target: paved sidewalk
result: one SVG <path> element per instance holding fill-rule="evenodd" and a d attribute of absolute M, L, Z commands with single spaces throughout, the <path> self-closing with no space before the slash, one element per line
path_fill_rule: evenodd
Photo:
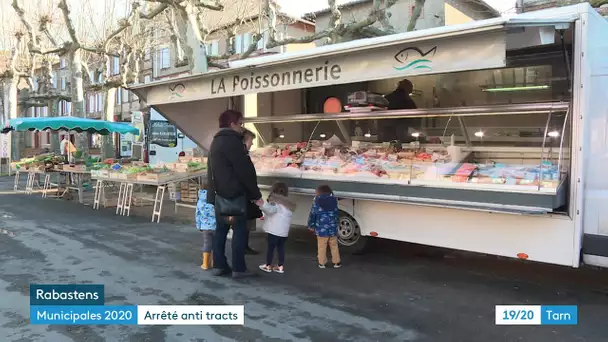
<path fill-rule="evenodd" d="M 0 195 L 0 335 L 3 341 L 377 341 L 467 341 L 605 341 L 608 334 L 608 272 L 589 269 L 574 269 L 477 257 L 433 258 L 419 255 L 428 249 L 408 244 L 377 240 L 366 256 L 344 255 L 344 268 L 319 270 L 316 266 L 314 237 L 304 230 L 294 230 L 288 241 L 286 274 L 262 274 L 259 278 L 242 281 L 215 277 L 199 268 L 201 236 L 193 226 L 172 219 L 150 224 L 150 216 L 116 217 L 112 209 L 93 210 L 76 202 L 16 194 L 4 189 Z M 33 326 L 28 323 L 29 312 L 28 285 L 32 283 L 76 283 L 81 282 L 103 283 L 106 287 L 106 302 L 113 305 L 134 304 L 245 304 L 245 327 L 181 326 Z M 578 326 L 498 327 L 494 325 L 494 308 L 495 304 L 579 304 L 579 322 Z M 264 235 L 254 234 L 252 241 L 254 247 L 261 250 L 264 246 Z M 253 270 L 263 260 L 263 256 L 248 256 L 248 264 Z M 0 178 L 0 188 L 10 190 L 11 179 Z"/>

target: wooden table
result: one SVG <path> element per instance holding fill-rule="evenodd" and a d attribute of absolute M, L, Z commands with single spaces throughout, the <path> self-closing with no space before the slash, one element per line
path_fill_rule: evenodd
<path fill-rule="evenodd" d="M 52 175 L 65 176 L 66 180 L 65 182 L 66 186 L 64 192 L 56 197 L 62 197 L 71 190 L 76 190 L 78 193 L 79 203 L 84 203 L 84 190 L 83 185 L 87 175 L 90 175 L 90 171 L 82 170 L 59 170 L 55 169 L 46 171 L 31 168 L 31 169 L 26 170 L 28 175 L 25 189 L 25 193 L 31 195 L 36 187 L 42 190 L 42 197 L 48 197 L 48 192 L 54 187 L 58 190 L 61 183 L 58 178 L 56 182 L 52 182 L 51 177 Z M 15 174 L 14 183 L 14 191 L 19 191 L 20 178 L 21 170 L 17 170 Z M 44 181 L 41 187 L 39 177 L 44 175 Z"/>
<path fill-rule="evenodd" d="M 193 179 L 199 178 L 199 184 L 202 184 L 202 178 L 206 176 L 206 171 L 200 171 L 189 173 L 178 173 L 155 181 L 153 180 L 121 179 L 92 176 L 91 179 L 96 180 L 94 201 L 93 208 L 99 210 L 102 198 L 105 198 L 105 184 L 110 182 L 115 183 L 120 183 L 116 213 L 125 216 L 129 216 L 132 202 L 133 189 L 135 185 L 148 185 L 156 187 L 156 194 L 153 200 L 154 205 L 151 222 L 159 223 L 162 210 L 165 192 L 169 184 L 176 183 Z"/>

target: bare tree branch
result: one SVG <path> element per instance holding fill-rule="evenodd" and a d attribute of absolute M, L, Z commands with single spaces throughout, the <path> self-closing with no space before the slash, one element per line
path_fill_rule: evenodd
<path fill-rule="evenodd" d="M 151 11 L 152 12 L 145 14 L 147 13 L 140 12 L 140 18 L 142 19 L 151 20 L 164 11 L 169 7 L 169 5 L 164 3 L 159 5 Z M 148 1 L 152 1 L 150 0 L 145 0 Z"/>
<path fill-rule="evenodd" d="M 58 6 L 62 13 L 64 21 L 64 23 L 67 29 L 73 45 L 80 47 L 80 43 L 77 35 L 76 30 L 70 17 L 70 11 L 68 6 L 66 0 L 60 0 Z"/>
<path fill-rule="evenodd" d="M 407 32 L 414 31 L 417 20 L 420 18 L 426 0 L 415 0 L 415 3 L 413 13 L 407 28 Z"/>
<path fill-rule="evenodd" d="M 42 55 L 53 54 L 60 54 L 65 53 L 65 47 L 60 47 L 55 45 L 53 48 L 46 50 L 41 49 L 39 45 L 40 40 L 35 31 L 34 28 L 27 19 L 25 12 L 20 6 L 18 0 L 13 0 L 12 5 L 11 5 L 19 17 L 21 22 L 26 29 L 29 38 L 28 43 L 28 50 L 32 53 L 37 53 Z"/>

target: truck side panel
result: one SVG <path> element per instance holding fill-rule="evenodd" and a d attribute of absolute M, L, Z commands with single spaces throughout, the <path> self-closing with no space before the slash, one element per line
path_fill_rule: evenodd
<path fill-rule="evenodd" d="M 608 32 L 608 21 L 594 12 L 583 15 L 583 58 L 581 70 L 582 88 L 581 105 L 584 125 L 583 130 L 582 162 L 583 166 L 582 177 L 583 201 L 582 205 L 583 227 L 583 257 L 585 263 L 601 266 L 608 267 L 608 130 L 608 41 L 605 37 Z"/>

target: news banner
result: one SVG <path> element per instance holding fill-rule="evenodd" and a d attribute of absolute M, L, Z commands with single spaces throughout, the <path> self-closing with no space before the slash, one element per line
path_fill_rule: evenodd
<path fill-rule="evenodd" d="M 105 285 L 95 284 L 30 284 L 30 323 L 48 325 L 244 325 L 244 305 L 105 305 Z M 574 305 L 495 305 L 495 325 L 578 325 L 578 307 Z"/>
<path fill-rule="evenodd" d="M 30 323 L 48 325 L 244 325 L 244 306 L 239 305 L 105 305 L 104 285 L 92 284 L 63 284 L 59 285 L 47 284 L 30 284 Z"/>

